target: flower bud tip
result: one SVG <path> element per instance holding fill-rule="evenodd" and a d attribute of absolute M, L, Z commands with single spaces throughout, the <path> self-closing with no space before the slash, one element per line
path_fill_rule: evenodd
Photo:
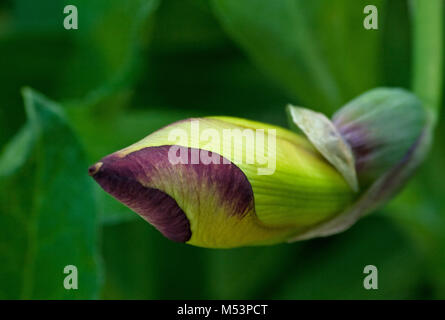
<path fill-rule="evenodd" d="M 93 176 L 99 171 L 103 164 L 102 162 L 98 162 L 93 165 L 89 167 L 88 171 L 90 176 Z"/>

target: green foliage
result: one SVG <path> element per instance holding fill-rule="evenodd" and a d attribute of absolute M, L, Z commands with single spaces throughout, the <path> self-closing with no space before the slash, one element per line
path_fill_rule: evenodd
<path fill-rule="evenodd" d="M 359 14 L 367 4 L 377 5 L 383 14 L 385 7 L 385 1 L 357 1 L 339 0 L 332 4 L 322 0 L 309 1 L 301 0 L 284 0 L 280 1 L 254 0 L 239 1 L 235 0 L 213 0 L 216 12 L 223 25 L 232 36 L 263 69 L 275 77 L 304 106 L 332 112 L 358 94 L 377 86 L 379 78 L 379 46 L 381 42 L 381 32 L 369 32 L 362 27 L 363 15 Z"/>
<path fill-rule="evenodd" d="M 76 138 L 68 125 L 60 107 L 42 96 L 29 89 L 23 91 L 28 122 L 7 147 L 0 160 L 1 191 L 0 196 L 0 263 L 1 267 L 0 280 L 0 297 L 11 299 L 23 298 L 48 299 L 77 298 L 93 298 L 97 296 L 99 285 L 98 269 L 96 212 L 92 183 L 84 173 L 87 167 L 84 154 Z M 64 267 L 68 265 L 76 265 L 81 271 L 82 275 L 79 279 L 79 292 L 65 290 L 63 286 Z M 18 155 L 17 160 L 12 155 Z"/>
<path fill-rule="evenodd" d="M 394 224 L 386 222 L 382 217 L 373 217 L 362 220 L 350 231 L 335 237 L 330 241 L 316 240 L 306 246 L 294 261 L 295 269 L 290 272 L 276 294 L 276 298 L 289 299 L 310 299 L 314 297 L 321 299 L 403 299 L 430 298 L 431 283 L 426 280 L 423 271 L 425 266 L 422 258 L 413 245 Z M 363 290 L 363 282 L 356 279 L 364 279 L 363 268 L 371 262 L 379 269 L 378 290 Z M 303 264 L 298 264 L 299 260 L 304 260 Z M 368 236 L 362 235 L 374 235 L 374 237 Z"/>
<path fill-rule="evenodd" d="M 103 192 L 87 175 L 88 165 L 170 123 L 183 118 L 207 115 L 229 115 L 286 125 L 284 105 L 292 103 L 330 114 L 352 98 L 376 86 L 409 86 L 412 82 L 411 61 L 412 37 L 409 7 L 405 0 L 313 0 L 128 0 L 71 0 L 79 9 L 79 30 L 69 31 L 62 28 L 64 0 L 11 0 L 0 3 L 0 238 L 0 298 L 112 299 L 211 298 L 223 299 L 242 298 L 359 298 L 364 299 L 445 298 L 445 202 L 442 196 L 445 178 L 443 168 L 445 133 L 443 123 L 439 123 L 432 152 L 426 164 L 400 196 L 379 212 L 363 220 L 341 235 L 304 242 L 267 247 L 212 250 L 171 243 L 135 214 Z M 379 9 L 379 31 L 366 31 L 363 27 L 363 6 L 374 3 Z M 379 291 L 363 290 L 363 267 L 374 263 L 379 269 Z M 70 264 L 77 265 L 79 272 L 79 290 L 63 289 L 63 267 Z M 23 86 L 29 86 L 60 102 L 56 104 L 31 89 L 24 89 L 26 112 L 19 92 Z"/>
<path fill-rule="evenodd" d="M 66 4 L 64 0 L 42 0 L 37 4 L 32 0 L 14 0 L 9 8 L 3 9 L 0 18 L 3 29 L 0 39 L 0 68 L 4 77 L 0 94 L 1 113 L 0 120 L 0 147 L 4 144 L 20 126 L 25 119 L 20 107 L 21 103 L 18 93 L 22 86 L 31 86 L 59 100 L 69 101 L 76 105 L 88 105 L 93 104 L 118 89 L 131 85 L 135 76 L 138 53 L 146 41 L 147 35 L 151 28 L 149 16 L 156 10 L 158 0 L 131 0 L 123 2 L 116 0 L 74 0 L 69 3 L 78 6 L 79 16 L 79 29 L 71 32 L 63 28 L 63 9 Z"/>

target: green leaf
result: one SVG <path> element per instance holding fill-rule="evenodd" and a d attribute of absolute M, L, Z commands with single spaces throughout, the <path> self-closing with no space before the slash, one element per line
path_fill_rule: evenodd
<path fill-rule="evenodd" d="M 85 96 L 93 102 L 123 86 L 129 85 L 135 75 L 134 71 L 138 63 L 138 55 L 146 42 L 151 27 L 152 19 L 149 19 L 159 4 L 159 0 L 131 0 L 123 2 L 116 0 L 73 0 L 69 4 L 78 7 L 78 30 L 64 30 L 63 21 L 66 15 L 62 11 L 67 2 L 60 0 L 42 0 L 36 8 L 33 0 L 16 0 L 13 12 L 13 16 L 17 25 L 12 33 L 19 31 L 39 37 L 48 38 L 47 34 L 51 35 L 62 36 L 60 40 L 62 46 L 63 56 L 68 63 L 64 64 L 61 69 L 52 71 L 62 71 L 64 76 L 59 79 L 57 97 L 72 98 L 80 99 Z"/>
<path fill-rule="evenodd" d="M 35 138 L 33 134 L 33 131 L 29 124 L 23 127 L 10 142 L 5 148 L 4 154 L 0 157 L 0 177 L 3 178 L 14 173 L 18 169 L 25 163 L 28 158 L 33 146 L 35 142 Z"/>
<path fill-rule="evenodd" d="M 97 296 L 99 283 L 98 272 L 96 211 L 92 183 L 86 173 L 88 167 L 82 149 L 68 124 L 60 107 L 31 89 L 24 89 L 23 93 L 28 120 L 27 124 L 0 157 L 0 241 L 0 264 L 2 268 L 0 275 L 0 298 L 7 299 L 60 299 L 64 298 L 79 299 L 93 298 Z M 78 290 L 65 290 L 63 283 L 65 277 L 64 268 L 68 265 L 75 265 L 78 270 Z M 17 155 L 16 163 L 12 165 L 14 155 Z"/>
<path fill-rule="evenodd" d="M 96 1 L 82 0 L 75 0 L 70 3 L 78 6 L 79 13 L 79 32 L 74 33 L 77 53 L 66 71 L 70 77 L 65 78 L 69 81 L 63 83 L 66 90 L 65 97 L 76 93 L 70 89 L 75 85 L 80 94 L 87 92 L 87 102 L 94 103 L 107 96 L 119 89 L 131 87 L 138 73 L 137 67 L 141 65 L 140 56 L 143 49 L 147 44 L 154 20 L 153 15 L 159 4 L 159 0 L 132 0 L 123 2 L 118 0 L 100 0 Z M 94 73 L 88 71 L 94 69 Z"/>
<path fill-rule="evenodd" d="M 141 68 L 141 52 L 149 41 L 149 36 L 154 20 L 153 15 L 160 0 L 131 0 L 123 2 L 118 0 L 73 0 L 68 3 L 78 7 L 79 30 L 65 30 L 63 26 L 64 15 L 63 8 L 67 3 L 63 0 L 41 0 L 37 6 L 34 0 L 14 0 L 10 7 L 0 12 L 0 17 L 7 17 L 4 28 L 0 31 L 0 69 L 4 78 L 0 92 L 0 148 L 18 130 L 25 117 L 21 107 L 21 102 L 18 92 L 24 86 L 32 86 L 60 101 L 74 105 L 93 105 L 118 91 L 124 91 L 131 87 Z"/>
<path fill-rule="evenodd" d="M 414 71 L 413 80 L 413 90 L 422 100 L 426 108 L 432 112 L 435 121 L 437 121 L 441 105 L 442 92 L 441 92 L 443 77 L 442 69 L 443 63 L 443 54 L 444 48 L 443 31 L 444 25 L 443 12 L 445 7 L 443 1 L 439 0 L 421 1 L 417 0 L 413 0 L 413 20 L 414 32 L 413 67 Z"/>
<path fill-rule="evenodd" d="M 260 67 L 275 78 L 297 98 L 300 105 L 324 111 L 333 111 L 353 97 L 377 85 L 380 70 L 378 57 L 381 32 L 369 31 L 363 28 L 363 10 L 366 5 L 373 4 L 378 6 L 380 16 L 385 14 L 385 0 L 361 0 L 357 1 L 343 0 L 332 2 L 320 0 L 283 0 L 279 1 L 259 0 L 213 0 L 215 11 L 226 30 L 244 49 Z"/>

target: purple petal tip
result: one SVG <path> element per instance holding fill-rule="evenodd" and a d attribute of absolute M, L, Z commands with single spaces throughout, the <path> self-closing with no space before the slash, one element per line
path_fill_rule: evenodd
<path fill-rule="evenodd" d="M 137 179 L 137 167 L 134 162 L 126 160 L 125 158 L 120 159 L 112 156 L 109 156 L 89 168 L 89 173 L 99 184 L 105 191 L 134 211 L 158 229 L 164 236 L 173 241 L 178 242 L 187 242 L 191 237 L 191 231 L 189 222 L 184 212 L 178 205 L 174 199 L 167 194 L 157 189 L 143 186 Z"/>

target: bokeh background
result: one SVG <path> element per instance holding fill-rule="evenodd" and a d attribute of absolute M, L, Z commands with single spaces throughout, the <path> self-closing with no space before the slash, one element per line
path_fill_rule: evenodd
<path fill-rule="evenodd" d="M 343 234 L 293 244 L 225 250 L 204 249 L 171 242 L 136 215 L 103 192 L 87 175 L 88 165 L 109 154 L 138 140 L 164 125 L 183 118 L 208 115 L 229 115 L 286 125 L 284 106 L 289 102 L 331 114 L 355 96 L 377 86 L 412 87 L 412 27 L 409 1 L 401 0 L 241 0 L 0 0 L 0 299 L 380 299 L 445 299 L 445 136 L 444 123 L 440 121 L 430 156 L 403 192 L 387 206 L 362 220 Z M 377 266 L 379 273 L 379 290 L 363 289 L 363 267 L 369 264 Z M 363 9 L 369 3 L 379 8 L 379 30 L 365 30 Z M 79 30 L 65 30 L 63 8 L 69 4 L 77 5 L 79 15 Z M 78 266 L 79 290 L 64 290 L 65 265 Z"/>

